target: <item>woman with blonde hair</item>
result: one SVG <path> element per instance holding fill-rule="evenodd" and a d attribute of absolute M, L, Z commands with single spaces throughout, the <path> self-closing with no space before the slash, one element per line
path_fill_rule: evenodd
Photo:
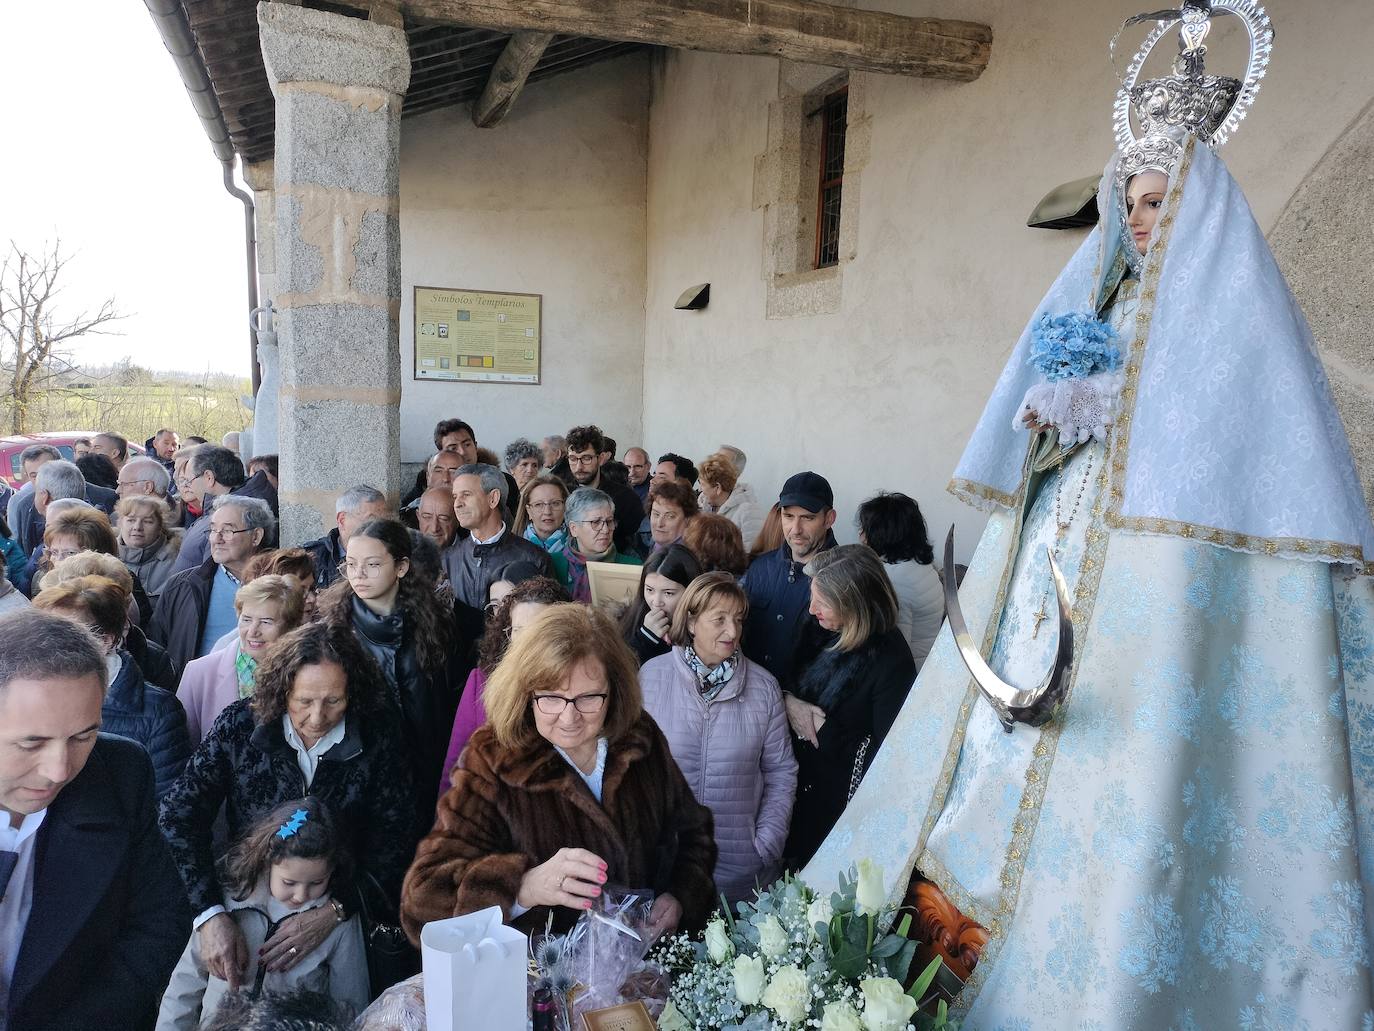
<path fill-rule="evenodd" d="M 567 930 L 609 882 L 651 888 L 657 893 L 651 915 L 655 933 L 702 926 L 713 905 L 716 850 L 709 811 L 696 802 L 655 722 L 643 711 L 636 661 L 608 616 L 584 606 L 564 604 L 547 608 L 514 640 L 489 680 L 483 697 L 489 721 L 472 735 L 447 793 L 440 800 L 433 829 L 420 845 L 402 890 L 402 923 L 413 942 L 426 922 L 498 906 L 520 929 L 543 929 L 551 916 L 556 929 Z"/>
<path fill-rule="evenodd" d="M 699 500 L 701 513 L 722 515 L 738 527 L 744 540 L 752 540 L 762 530 L 764 515 L 748 484 L 740 482 L 736 465 L 726 453 L 717 452 L 704 459 L 698 467 Z"/>
<path fill-rule="evenodd" d="M 237 637 L 231 644 L 187 663 L 176 694 L 186 711 L 188 728 L 193 744 L 199 744 L 219 714 L 235 700 L 252 696 L 255 687 L 257 667 L 273 643 L 302 623 L 304 614 L 304 585 L 297 577 L 268 574 L 253 579 L 238 589 L 234 601 L 238 616 Z"/>
<path fill-rule="evenodd" d="M 769 885 L 778 873 L 794 803 L 797 773 L 781 690 L 770 672 L 745 658 L 739 646 L 749 599 L 729 573 L 716 571 L 695 578 L 676 607 L 671 630 L 672 652 L 647 661 L 639 672 L 645 707 L 666 736 L 673 756 L 698 801 L 712 810 L 718 855 L 714 875 L 718 890 L 729 903 L 751 898 L 754 888 Z"/>
<path fill-rule="evenodd" d="M 119 557 L 140 580 L 151 601 L 155 602 L 170 574 L 180 550 L 182 531 L 174 525 L 171 507 L 160 498 L 149 495 L 136 495 L 122 498 L 115 507 L 115 527 L 118 533 Z"/>
<path fill-rule="evenodd" d="M 797 804 L 786 851 L 789 868 L 799 868 L 807 862 L 843 812 L 906 699 L 917 670 L 911 652 L 898 624 L 898 600 L 880 558 L 864 545 L 842 545 L 818 554 L 805 568 L 811 580 L 810 613 L 828 637 L 828 643 L 810 663 L 800 668 L 796 689 L 785 698 L 798 766 Z"/>

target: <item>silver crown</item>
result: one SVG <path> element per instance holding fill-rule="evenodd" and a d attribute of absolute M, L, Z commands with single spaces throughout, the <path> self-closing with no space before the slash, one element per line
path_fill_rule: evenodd
<path fill-rule="evenodd" d="M 1144 21 L 1155 22 L 1127 69 L 1115 102 L 1115 135 L 1123 156 L 1117 171 L 1118 183 L 1147 168 L 1170 172 L 1180 156 L 1188 134 L 1211 146 L 1221 146 L 1238 127 L 1254 100 L 1271 55 L 1274 32 L 1267 15 L 1256 0 L 1185 0 L 1181 9 L 1138 15 L 1125 21 L 1121 30 Z M 1205 73 L 1206 40 L 1213 17 L 1224 13 L 1241 18 L 1250 36 L 1250 55 L 1245 80 Z M 1154 47 L 1175 25 L 1179 25 L 1179 50 L 1171 75 L 1137 83 L 1140 70 Z M 1140 132 L 1133 131 L 1130 115 L 1134 109 Z M 1120 30 L 1111 43 L 1114 57 Z"/>

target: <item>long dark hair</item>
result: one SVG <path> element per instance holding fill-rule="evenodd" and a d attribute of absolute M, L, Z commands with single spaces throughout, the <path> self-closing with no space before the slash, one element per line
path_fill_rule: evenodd
<path fill-rule="evenodd" d="M 627 608 L 621 619 L 621 630 L 627 641 L 631 640 L 638 631 L 648 611 L 648 606 L 643 595 L 648 574 L 656 573 L 686 588 L 702 573 L 702 567 L 696 556 L 684 545 L 674 544 L 648 557 L 643 566 L 637 593 L 633 604 Z"/>
<path fill-rule="evenodd" d="M 410 531 L 398 521 L 384 518 L 366 520 L 352 536 L 380 541 L 394 561 L 407 560 L 413 570 L 400 580 L 396 604 L 408 625 L 421 667 L 431 672 L 440 669 L 447 661 L 453 628 L 450 614 L 434 592 L 432 584 L 416 568 Z M 346 577 L 341 577 L 320 601 L 320 608 L 327 619 L 351 623 L 350 612 L 354 591 Z"/>
<path fill-rule="evenodd" d="M 881 493 L 862 503 L 857 514 L 857 521 L 866 543 L 884 562 L 889 564 L 912 560 L 923 565 L 932 564 L 934 555 L 925 520 L 916 501 L 903 493 Z"/>
<path fill-rule="evenodd" d="M 331 885 L 347 883 L 351 873 L 351 858 L 327 806 L 314 796 L 308 796 L 278 806 L 258 820 L 228 853 L 223 861 L 222 876 L 231 896 L 239 901 L 247 898 L 275 863 L 285 858 L 328 859 L 332 865 L 330 877 Z"/>

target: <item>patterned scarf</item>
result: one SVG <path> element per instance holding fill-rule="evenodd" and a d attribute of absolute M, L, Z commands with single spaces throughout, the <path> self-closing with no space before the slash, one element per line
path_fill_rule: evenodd
<path fill-rule="evenodd" d="M 586 564 L 588 560 L 577 548 L 574 541 L 569 540 L 561 551 L 567 562 L 571 597 L 576 602 L 589 603 L 592 597 Z M 595 561 L 615 563 L 618 556 L 613 545 L 606 555 Z"/>
<path fill-rule="evenodd" d="M 729 657 L 713 668 L 707 666 L 690 645 L 684 647 L 684 656 L 686 663 L 697 678 L 698 687 L 703 699 L 708 702 L 712 701 L 732 678 L 738 664 L 738 653 Z"/>
<path fill-rule="evenodd" d="M 255 679 L 257 660 L 240 649 L 235 659 L 235 668 L 237 680 L 238 697 L 241 699 L 251 697 L 255 689 Z"/>
<path fill-rule="evenodd" d="M 560 552 L 568 539 L 568 533 L 566 527 L 560 526 L 545 540 L 541 540 L 535 532 L 532 524 L 527 526 L 524 534 L 524 538 L 539 547 L 543 548 L 547 553 L 554 554 Z"/>

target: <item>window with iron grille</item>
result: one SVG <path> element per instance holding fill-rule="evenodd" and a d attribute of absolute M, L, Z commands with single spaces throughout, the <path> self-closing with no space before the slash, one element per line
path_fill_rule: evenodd
<path fill-rule="evenodd" d="M 815 268 L 821 268 L 838 265 L 842 191 L 845 151 L 848 90 L 847 86 L 827 96 L 822 107 L 821 142 Z"/>

